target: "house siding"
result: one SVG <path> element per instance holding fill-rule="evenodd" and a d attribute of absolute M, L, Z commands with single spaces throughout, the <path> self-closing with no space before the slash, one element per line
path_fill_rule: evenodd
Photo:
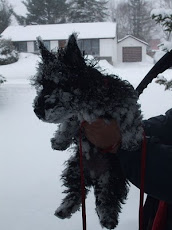
<path fill-rule="evenodd" d="M 100 57 L 107 57 L 107 58 L 111 57 L 113 66 L 117 61 L 117 44 L 116 39 L 100 39 Z"/>

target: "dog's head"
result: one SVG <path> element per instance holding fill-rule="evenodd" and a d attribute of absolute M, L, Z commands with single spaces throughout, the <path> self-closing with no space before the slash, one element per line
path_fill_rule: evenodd
<path fill-rule="evenodd" d="M 74 115 L 75 111 L 72 105 L 74 102 L 74 95 L 76 94 L 80 95 L 79 84 L 81 89 L 85 87 L 84 82 L 80 80 L 80 76 L 84 71 L 86 64 L 76 43 L 75 35 L 74 34 L 69 37 L 67 46 L 64 49 L 60 48 L 56 54 L 48 51 L 40 37 L 37 41 L 41 55 L 42 60 L 39 64 L 38 70 L 36 75 L 33 80 L 37 90 L 37 96 L 34 101 L 34 110 L 37 116 L 44 121 L 55 123 L 59 123 L 66 118 L 69 118 Z"/>
<path fill-rule="evenodd" d="M 53 53 L 47 50 L 41 38 L 37 40 L 42 60 L 39 64 L 38 70 L 36 75 L 33 81 L 37 89 L 37 96 L 34 101 L 34 110 L 37 116 L 44 121 L 49 122 L 55 123 L 59 123 L 73 116 L 79 112 L 84 108 L 87 103 L 88 99 L 88 95 L 93 97 L 94 99 L 98 96 L 95 95 L 97 90 L 96 81 L 97 79 L 97 84 L 101 79 L 102 75 L 97 69 L 93 67 L 93 64 L 88 64 L 81 53 L 80 49 L 78 47 L 75 35 L 73 33 L 69 38 L 67 44 L 65 48 L 60 48 L 57 53 Z M 102 99 L 98 98 L 102 101 Z"/>
<path fill-rule="evenodd" d="M 121 108 L 127 104 L 133 99 L 135 104 L 137 100 L 136 94 L 132 86 L 127 82 L 120 79 L 116 76 L 102 74 L 98 69 L 93 66 L 93 63 L 87 63 L 78 47 L 75 35 L 73 33 L 69 38 L 68 42 L 65 48 L 60 48 L 56 54 L 47 50 L 42 41 L 38 38 L 38 43 L 42 58 L 42 62 L 40 62 L 37 74 L 35 78 L 35 84 L 37 88 L 37 96 L 34 102 L 34 110 L 37 116 L 44 121 L 55 123 L 59 123 L 73 116 L 85 115 L 85 119 L 90 116 L 99 117 L 107 117 L 118 109 Z"/>

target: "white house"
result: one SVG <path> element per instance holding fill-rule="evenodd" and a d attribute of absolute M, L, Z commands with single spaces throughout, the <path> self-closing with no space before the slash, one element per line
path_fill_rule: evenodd
<path fill-rule="evenodd" d="M 73 33 L 77 33 L 79 42 L 80 49 L 85 51 L 86 54 L 89 54 L 97 57 L 104 58 L 113 63 L 117 63 L 117 50 L 116 27 L 116 23 L 108 22 L 97 22 L 95 23 L 78 23 L 62 24 L 40 25 L 16 26 L 10 26 L 1 34 L 3 38 L 8 38 L 12 40 L 17 48 L 21 52 L 37 52 L 36 37 L 40 36 L 44 41 L 47 48 L 51 50 L 55 48 L 62 47 L 64 46 L 69 36 Z"/>
<path fill-rule="evenodd" d="M 146 60 L 146 56 L 148 43 L 145 42 L 131 35 L 129 35 L 119 40 L 118 43 L 117 47 L 118 51 L 118 61 L 121 62 L 139 62 L 144 61 Z"/>
<path fill-rule="evenodd" d="M 1 34 L 2 38 L 11 39 L 14 44 L 16 48 L 19 52 L 29 52 L 36 53 L 38 52 L 38 48 L 36 44 L 36 39 L 39 35 L 42 38 L 47 48 L 50 50 L 56 49 L 64 46 L 69 36 L 73 33 L 77 33 L 78 37 L 78 43 L 81 50 L 85 52 L 85 54 L 93 55 L 99 59 L 105 59 L 114 65 L 118 62 L 127 61 L 126 56 L 127 50 L 138 53 L 142 55 L 141 59 L 137 54 L 138 59 L 133 58 L 129 61 L 144 61 L 146 52 L 146 43 L 142 41 L 131 36 L 121 39 L 118 43 L 116 32 L 116 23 L 112 22 L 95 22 L 93 23 L 76 23 L 62 24 L 40 25 L 14 26 L 10 26 Z M 133 47 L 133 50 L 129 49 L 124 47 Z M 134 47 L 140 47 L 137 49 Z"/>

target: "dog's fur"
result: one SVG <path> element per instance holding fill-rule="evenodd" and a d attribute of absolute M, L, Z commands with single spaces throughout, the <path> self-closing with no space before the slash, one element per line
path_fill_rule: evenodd
<path fill-rule="evenodd" d="M 67 187 L 65 191 L 66 195 L 59 208 L 56 210 L 55 215 L 60 218 L 70 218 L 73 213 L 80 209 L 81 203 L 81 195 L 79 157 L 79 133 L 80 125 L 84 120 L 91 122 L 100 117 L 104 118 L 107 122 L 111 119 L 116 119 L 120 128 L 122 137 L 121 148 L 125 150 L 133 150 L 138 148 L 142 139 L 141 115 L 140 108 L 137 102 L 138 98 L 137 94 L 131 85 L 127 82 L 114 75 L 107 75 L 102 73 L 90 63 L 84 59 L 77 45 L 76 37 L 73 33 L 69 39 L 65 49 L 59 49 L 57 53 L 48 52 L 40 38 L 37 40 L 42 57 L 42 62 L 40 62 L 37 74 L 34 81 L 37 91 L 37 95 L 34 101 L 34 110 L 37 116 L 42 120 L 46 122 L 60 124 L 59 128 L 52 139 L 52 148 L 58 150 L 66 150 L 71 144 L 75 144 L 75 150 L 72 157 L 66 162 L 66 168 L 62 174 L 63 185 Z M 88 193 L 90 186 L 93 186 L 96 200 L 96 211 L 102 227 L 112 229 L 116 227 L 118 223 L 118 216 L 121 209 L 121 204 L 123 204 L 127 196 L 128 188 L 128 183 L 121 169 L 118 157 L 114 154 L 102 154 L 99 149 L 92 145 L 86 138 L 82 131 L 82 137 L 83 157 L 86 194 Z"/>

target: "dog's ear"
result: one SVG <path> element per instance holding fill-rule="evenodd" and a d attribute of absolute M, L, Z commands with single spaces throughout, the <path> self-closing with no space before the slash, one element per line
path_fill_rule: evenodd
<path fill-rule="evenodd" d="M 74 34 L 70 35 L 70 36 L 68 40 L 67 46 L 65 47 L 65 51 L 64 58 L 65 64 L 72 66 L 78 67 L 81 68 L 85 65 L 85 63 L 83 55 L 82 55 L 77 43 L 76 36 L 77 35 Z"/>
<path fill-rule="evenodd" d="M 56 56 L 49 51 L 45 46 L 42 39 L 40 38 L 42 37 L 37 37 L 37 44 L 41 54 L 43 61 L 46 62 L 52 61 L 57 58 L 56 57 Z"/>

